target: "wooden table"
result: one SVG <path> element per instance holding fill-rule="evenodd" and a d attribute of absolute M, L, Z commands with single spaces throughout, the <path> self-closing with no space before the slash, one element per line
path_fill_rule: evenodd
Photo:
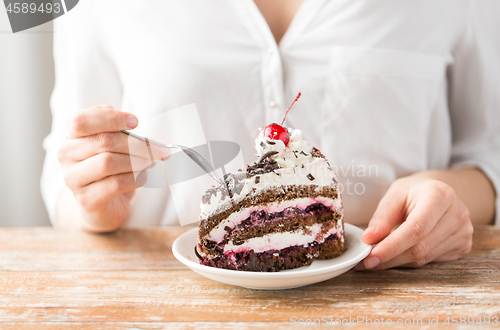
<path fill-rule="evenodd" d="M 500 228 L 485 226 L 475 229 L 473 250 L 466 258 L 452 262 L 431 264 L 419 269 L 397 269 L 380 272 L 360 272 L 352 271 L 331 280 L 302 288 L 278 291 L 260 291 L 225 285 L 202 277 L 176 261 L 171 252 L 171 246 L 175 238 L 190 227 L 176 227 L 141 230 L 122 230 L 113 234 L 100 235 L 41 228 L 0 229 L 0 329 L 86 329 L 90 328 L 109 329 L 125 328 L 142 329 L 244 329 L 263 329 L 306 328 L 292 325 L 293 321 L 317 319 L 316 324 L 345 319 L 363 317 L 356 328 L 371 328 L 383 321 L 386 326 L 389 317 L 395 327 L 397 320 L 422 320 L 422 325 L 429 326 L 429 317 L 439 323 L 439 327 L 452 328 L 453 315 L 459 323 L 461 317 L 497 317 L 500 323 Z M 444 324 L 448 316 L 450 326 Z M 418 328 L 416 324 L 404 328 Z M 500 324 L 491 328 L 500 329 Z"/>

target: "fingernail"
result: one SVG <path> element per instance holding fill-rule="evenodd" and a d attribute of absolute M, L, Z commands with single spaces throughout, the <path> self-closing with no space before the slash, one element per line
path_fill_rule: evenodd
<path fill-rule="evenodd" d="M 376 257 L 368 257 L 364 262 L 364 266 L 368 269 L 374 268 L 380 264 L 380 260 Z"/>
<path fill-rule="evenodd" d="M 138 122 L 137 118 L 133 115 L 127 115 L 126 122 L 127 120 L 127 125 L 129 128 L 133 128 L 137 127 L 138 123 Z"/>
<path fill-rule="evenodd" d="M 359 262 L 353 269 L 357 271 L 362 271 L 366 270 L 365 266 L 364 266 L 363 262 Z"/>
<path fill-rule="evenodd" d="M 369 233 L 371 233 L 375 231 L 376 227 L 368 227 L 364 232 L 362 236 L 364 236 Z"/>
<path fill-rule="evenodd" d="M 160 148 L 159 155 L 161 159 L 162 160 L 163 160 L 167 159 L 170 155 L 170 150 L 165 148 Z"/>
<path fill-rule="evenodd" d="M 375 231 L 376 227 L 374 226 L 370 227 L 368 227 L 365 231 L 364 233 L 367 233 Z"/>

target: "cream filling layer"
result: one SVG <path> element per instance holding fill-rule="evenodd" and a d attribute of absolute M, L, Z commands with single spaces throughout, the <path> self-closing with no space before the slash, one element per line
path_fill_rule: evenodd
<path fill-rule="evenodd" d="M 304 230 L 294 232 L 278 233 L 267 234 L 261 237 L 250 238 L 242 244 L 237 246 L 230 242 L 224 246 L 224 253 L 229 252 L 238 253 L 252 250 L 256 253 L 260 253 L 271 250 L 280 250 L 288 247 L 297 246 L 303 246 L 307 247 L 310 243 L 317 242 L 320 244 L 324 242 L 326 238 L 333 234 L 341 234 L 342 226 L 342 221 L 340 220 L 336 226 L 323 235 L 321 231 L 322 224 L 317 224 L 307 227 L 309 232 L 305 234 Z M 343 235 L 339 235 L 339 239 L 344 240 Z"/>
<path fill-rule="evenodd" d="M 327 207 L 333 211 L 341 209 L 341 200 L 328 198 L 322 196 L 318 196 L 314 198 L 303 198 L 271 203 L 265 206 L 253 206 L 240 211 L 233 213 L 211 230 L 210 233 L 203 238 L 220 243 L 227 232 L 224 228 L 228 227 L 233 229 L 240 223 L 248 218 L 252 212 L 262 210 L 268 213 L 273 213 L 280 212 L 289 207 L 296 207 L 302 209 L 306 208 L 312 204 L 320 203 Z"/>

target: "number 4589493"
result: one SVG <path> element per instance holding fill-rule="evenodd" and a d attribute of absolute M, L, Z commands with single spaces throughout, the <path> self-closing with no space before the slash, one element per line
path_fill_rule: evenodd
<path fill-rule="evenodd" d="M 498 317 L 496 316 L 488 317 L 490 316 L 480 316 L 476 318 L 472 316 L 467 317 L 465 316 L 448 316 L 444 322 L 445 325 L 452 326 L 465 325 L 488 326 L 498 326 Z"/>
<path fill-rule="evenodd" d="M 9 3 L 5 10 L 9 13 L 32 13 L 30 14 L 39 13 L 46 13 L 48 14 L 53 13 L 57 14 L 61 12 L 62 8 L 60 3 L 43 3 L 39 5 L 35 3 L 28 3 L 25 2 L 21 3 Z"/>

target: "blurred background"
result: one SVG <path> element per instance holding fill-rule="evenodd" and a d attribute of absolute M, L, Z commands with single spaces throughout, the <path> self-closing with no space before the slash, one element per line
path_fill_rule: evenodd
<path fill-rule="evenodd" d="M 54 86 L 54 71 L 52 51 L 52 22 L 46 23 L 23 32 L 12 33 L 6 11 L 0 9 L 0 120 L 1 124 L 0 137 L 0 226 L 34 226 L 51 225 L 40 192 L 40 180 L 43 161 L 45 154 L 42 147 L 43 138 L 50 132 L 51 118 L 49 103 L 51 93 Z"/>

